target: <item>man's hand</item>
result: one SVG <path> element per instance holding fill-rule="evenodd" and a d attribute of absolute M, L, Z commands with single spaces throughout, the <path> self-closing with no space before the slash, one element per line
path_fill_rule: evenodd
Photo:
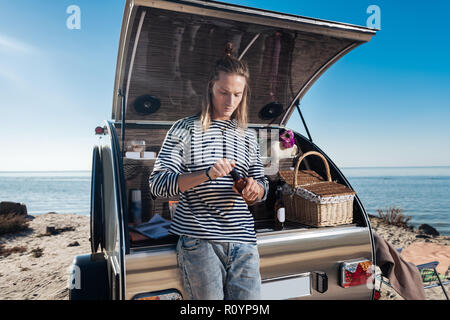
<path fill-rule="evenodd" d="M 208 180 L 205 170 L 196 171 L 196 172 L 181 174 L 178 178 L 178 184 L 180 192 L 184 192 L 199 185 L 204 182 Z M 225 159 L 220 159 L 211 167 L 209 171 L 209 175 L 213 180 L 226 175 L 232 170 L 235 165 L 235 160 L 229 161 Z"/>
<path fill-rule="evenodd" d="M 228 160 L 224 158 L 225 159 L 219 159 L 209 171 L 209 176 L 214 180 L 220 177 L 222 177 L 228 175 L 235 166 L 236 165 L 234 160 L 228 161 Z"/>
<path fill-rule="evenodd" d="M 263 199 L 262 198 L 264 194 L 264 190 L 262 186 L 251 177 L 247 177 L 249 178 L 246 178 L 247 182 L 246 186 L 243 190 L 242 192 L 242 196 L 247 203 L 247 204 L 251 204 L 257 200 Z M 234 186 L 233 185 L 233 190 L 237 193 L 239 193 Z"/>

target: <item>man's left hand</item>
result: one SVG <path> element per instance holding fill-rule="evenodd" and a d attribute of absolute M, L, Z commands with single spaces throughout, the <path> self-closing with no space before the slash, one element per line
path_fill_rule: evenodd
<path fill-rule="evenodd" d="M 246 186 L 243 190 L 242 192 L 242 196 L 247 203 L 252 203 L 262 198 L 264 191 L 263 187 L 251 177 L 247 177 L 249 178 L 246 178 L 247 182 Z M 233 190 L 238 193 L 234 187 L 233 185 Z"/>

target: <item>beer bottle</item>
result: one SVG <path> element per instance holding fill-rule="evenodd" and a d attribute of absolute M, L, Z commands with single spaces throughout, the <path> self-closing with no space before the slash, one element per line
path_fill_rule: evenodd
<path fill-rule="evenodd" d="M 247 180 L 238 173 L 234 167 L 230 173 L 232 177 L 234 182 L 234 186 L 238 191 L 241 194 L 247 183 Z"/>
<path fill-rule="evenodd" d="M 231 172 L 230 173 L 234 181 L 234 186 L 241 195 L 243 190 L 246 186 L 247 182 L 246 178 L 243 177 L 233 168 Z M 253 203 L 251 202 L 250 202 L 244 199 L 244 201 L 249 205 Z"/>

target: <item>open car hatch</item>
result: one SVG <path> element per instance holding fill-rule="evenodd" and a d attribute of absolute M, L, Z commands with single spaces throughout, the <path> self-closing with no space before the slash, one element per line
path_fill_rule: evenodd
<path fill-rule="evenodd" d="M 233 43 L 233 54 L 247 62 L 250 70 L 250 84 L 251 92 L 248 118 L 249 124 L 264 125 L 285 125 L 297 103 L 321 74 L 340 58 L 359 45 L 370 40 L 377 30 L 364 27 L 223 3 L 210 1 L 171 1 L 127 0 L 123 26 L 121 34 L 115 84 L 112 119 L 122 121 L 122 108 L 125 109 L 125 121 L 132 122 L 172 123 L 178 119 L 198 113 L 201 109 L 202 98 L 210 70 L 216 60 L 223 56 L 227 42 Z"/>

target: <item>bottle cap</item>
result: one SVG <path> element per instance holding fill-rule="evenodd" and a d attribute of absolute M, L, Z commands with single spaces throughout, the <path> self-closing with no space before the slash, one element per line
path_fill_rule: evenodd
<path fill-rule="evenodd" d="M 237 172 L 235 168 L 233 168 L 230 173 L 234 181 L 236 181 L 240 179 L 240 176 L 238 172 Z"/>

